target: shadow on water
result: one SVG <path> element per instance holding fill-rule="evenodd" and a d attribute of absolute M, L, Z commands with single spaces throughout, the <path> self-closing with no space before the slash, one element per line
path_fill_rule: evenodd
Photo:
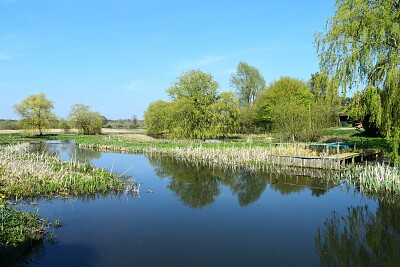
<path fill-rule="evenodd" d="M 37 258 L 41 258 L 39 257 L 44 254 L 45 250 L 45 247 L 42 240 L 41 242 L 37 242 L 31 246 L 26 248 L 26 251 L 0 251 L 0 266 L 27 266 L 30 261 Z"/>
<path fill-rule="evenodd" d="M 325 221 L 324 226 L 318 228 L 316 232 L 315 240 L 317 252 L 320 258 L 320 262 L 322 266 L 399 266 L 400 258 L 400 203 L 389 203 L 380 201 L 377 209 L 375 213 L 366 206 L 349 207 L 347 214 L 341 216 L 335 212 Z"/>

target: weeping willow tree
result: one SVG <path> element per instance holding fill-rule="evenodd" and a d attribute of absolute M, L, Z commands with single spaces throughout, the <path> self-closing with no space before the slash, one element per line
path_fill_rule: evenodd
<path fill-rule="evenodd" d="M 316 33 L 316 45 L 320 60 L 321 69 L 325 70 L 338 80 L 343 91 L 357 87 L 361 85 L 366 85 L 368 97 L 364 97 L 359 108 L 367 109 L 372 108 L 371 110 L 364 110 L 370 117 L 371 122 L 375 123 L 382 135 L 386 137 L 392 149 L 392 157 L 395 161 L 399 161 L 400 126 L 400 54 L 399 50 L 400 34 L 400 0 L 336 0 L 336 11 L 334 16 L 328 19 L 325 33 Z"/>

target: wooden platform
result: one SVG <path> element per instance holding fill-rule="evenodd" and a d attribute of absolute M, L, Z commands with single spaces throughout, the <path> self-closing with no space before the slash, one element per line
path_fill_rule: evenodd
<path fill-rule="evenodd" d="M 294 156 L 290 155 L 286 156 L 270 156 L 267 160 L 271 164 L 293 166 L 305 168 L 328 169 L 341 169 L 346 167 L 346 164 L 353 164 L 356 162 L 361 162 L 367 159 L 375 158 L 379 155 L 380 151 L 377 149 L 366 149 L 355 152 L 346 152 L 328 156 L 323 157 L 323 156 L 318 157 L 314 156 Z"/>

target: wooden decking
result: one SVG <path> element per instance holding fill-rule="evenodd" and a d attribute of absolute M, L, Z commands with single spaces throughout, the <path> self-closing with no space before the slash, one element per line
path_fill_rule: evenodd
<path fill-rule="evenodd" d="M 368 159 L 376 158 L 380 152 L 378 149 L 366 149 L 355 152 L 350 152 L 338 153 L 334 155 L 324 156 L 285 156 L 270 156 L 268 160 L 269 160 L 271 164 L 279 164 L 283 165 L 300 167 L 304 168 L 327 169 L 340 169 L 345 168 L 346 164 L 361 162 Z"/>

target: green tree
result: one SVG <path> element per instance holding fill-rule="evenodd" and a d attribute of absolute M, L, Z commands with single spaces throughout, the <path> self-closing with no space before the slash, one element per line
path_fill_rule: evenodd
<path fill-rule="evenodd" d="M 336 122 L 337 122 L 340 104 L 340 100 L 338 92 L 338 84 L 336 80 L 329 78 L 326 72 L 311 74 L 311 78 L 309 83 L 311 91 L 314 97 L 310 108 L 312 113 L 312 120 L 311 124 L 312 130 L 312 134 L 316 136 L 320 134 L 323 129 L 335 126 Z"/>
<path fill-rule="evenodd" d="M 59 121 L 59 128 L 63 129 L 65 133 L 69 133 L 71 129 L 71 125 L 70 125 L 69 121 L 66 120 L 62 118 Z"/>
<path fill-rule="evenodd" d="M 212 127 L 212 133 L 217 137 L 220 135 L 225 136 L 229 134 L 236 133 L 239 128 L 239 115 L 240 111 L 239 110 L 238 101 L 233 92 L 224 92 L 220 94 L 218 101 L 210 106 Z"/>
<path fill-rule="evenodd" d="M 151 103 L 148 107 L 144 114 L 144 116 L 146 131 L 148 134 L 155 135 L 166 133 L 170 133 L 171 126 L 172 120 L 171 107 L 171 103 L 165 101 L 159 100 Z"/>
<path fill-rule="evenodd" d="M 100 134 L 102 129 L 103 121 L 101 114 L 98 112 L 91 111 L 90 107 L 88 105 L 80 104 L 74 104 L 71 108 L 68 118 L 75 127 L 78 128 L 79 132 L 85 134 L 85 135 Z"/>
<path fill-rule="evenodd" d="M 192 70 L 182 74 L 174 84 L 167 91 L 167 92 L 172 100 L 189 99 L 191 100 L 196 108 L 201 109 L 213 103 L 217 100 L 218 95 L 217 90 L 219 86 L 218 82 L 214 81 L 212 74 L 205 73 L 199 70 Z"/>
<path fill-rule="evenodd" d="M 192 70 L 182 74 L 174 84 L 167 91 L 170 97 L 174 101 L 183 101 L 183 106 L 188 113 L 184 114 L 180 118 L 185 125 L 178 125 L 181 130 L 182 137 L 191 138 L 205 138 L 210 127 L 210 118 L 211 116 L 209 106 L 216 102 L 218 98 L 217 90 L 219 85 L 213 78 L 211 74 L 204 73 L 199 70 Z"/>
<path fill-rule="evenodd" d="M 349 109 L 349 115 L 352 120 L 361 122 L 365 131 L 365 135 L 370 136 L 379 136 L 380 134 L 379 125 L 381 125 L 382 113 L 381 98 L 382 90 L 378 90 L 371 86 L 368 86 L 364 91 L 360 92 L 356 92 L 352 99 Z"/>
<path fill-rule="evenodd" d="M 204 73 L 198 70 L 193 70 L 183 73 L 177 80 L 167 91 L 172 101 L 168 102 L 161 100 L 151 103 L 145 113 L 144 117 L 147 133 L 152 134 L 162 134 L 167 133 L 170 137 L 181 138 L 204 138 L 224 136 L 237 130 L 238 122 L 238 102 L 233 93 L 227 92 L 219 94 L 217 91 L 219 85 L 213 78 L 211 74 Z"/>
<path fill-rule="evenodd" d="M 34 94 L 29 96 L 20 103 L 13 106 L 15 113 L 22 119 L 18 122 L 22 128 L 27 129 L 38 130 L 39 135 L 43 135 L 43 131 L 49 127 L 52 121 L 56 120 L 56 115 L 51 111 L 54 107 L 52 101 L 47 99 L 44 93 L 41 93 L 36 95 Z"/>
<path fill-rule="evenodd" d="M 244 62 L 240 62 L 237 67 L 236 73 L 231 76 L 230 82 L 231 86 L 235 88 L 237 93 L 239 97 L 239 103 L 241 108 L 245 108 L 253 104 L 259 91 L 266 87 L 265 81 L 263 77 L 260 73 L 259 70 L 252 66 L 251 66 Z"/>
<path fill-rule="evenodd" d="M 293 139 L 303 139 L 308 136 L 311 129 L 312 116 L 310 108 L 313 100 L 313 96 L 306 83 L 297 79 L 287 77 L 283 77 L 272 84 L 260 94 L 256 104 L 256 114 L 264 116 L 261 118 L 255 118 L 261 121 L 265 121 L 271 124 L 272 129 L 277 132 L 281 133 Z"/>
<path fill-rule="evenodd" d="M 380 97 L 381 115 L 375 116 L 377 125 L 392 147 L 392 156 L 395 161 L 399 161 L 400 125 L 400 55 L 399 51 L 400 33 L 400 2 L 396 0 L 336 0 L 337 9 L 334 16 L 328 19 L 325 33 L 317 33 L 316 38 L 317 51 L 320 57 L 321 68 L 327 71 L 337 79 L 344 91 L 357 85 L 367 84 L 367 88 L 375 88 L 375 90 L 383 90 Z M 369 106 L 375 107 L 375 103 Z"/>

